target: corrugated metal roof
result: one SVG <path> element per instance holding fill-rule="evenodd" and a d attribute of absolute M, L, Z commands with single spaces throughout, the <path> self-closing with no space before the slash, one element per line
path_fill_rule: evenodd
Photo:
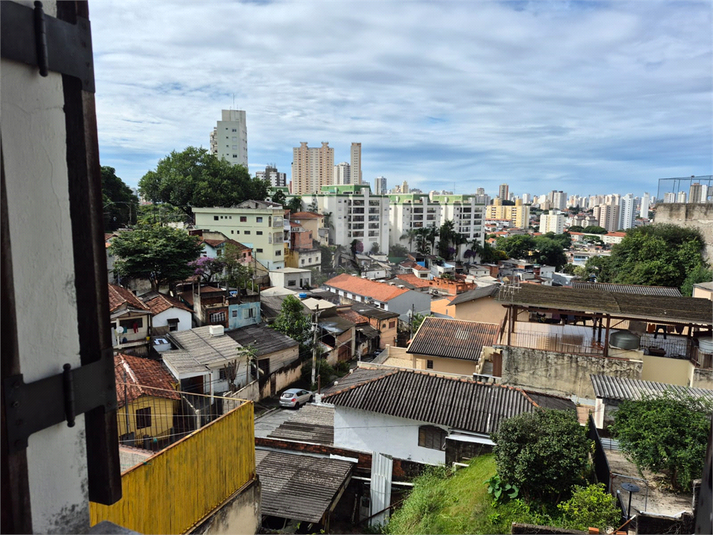
<path fill-rule="evenodd" d="M 254 345 L 258 357 L 260 357 L 298 345 L 299 343 L 288 336 L 264 325 L 251 325 L 230 331 L 226 331 L 226 335 L 230 337 L 235 341 L 242 346 Z"/>
<path fill-rule="evenodd" d="M 484 346 L 493 346 L 497 341 L 499 326 L 495 324 L 431 317 L 427 317 L 418 330 L 407 350 L 408 353 L 477 361 Z"/>
<path fill-rule="evenodd" d="M 323 402 L 345 407 L 384 414 L 412 420 L 446 426 L 459 430 L 490 434 L 498 430 L 500 423 L 506 419 L 522 413 L 534 411 L 537 406 L 524 390 L 500 385 L 478 383 L 474 381 L 434 375 L 416 371 L 399 370 L 323 397 Z"/>
<path fill-rule="evenodd" d="M 659 395 L 668 390 L 678 393 L 688 395 L 695 397 L 705 397 L 713 400 L 713 390 L 701 389 L 650 381 L 622 378 L 603 375 L 590 375 L 595 394 L 597 398 L 603 398 L 615 400 L 633 400 L 640 399 L 645 395 Z"/>
<path fill-rule="evenodd" d="M 648 295 L 624 294 L 595 290 L 554 287 L 532 284 L 523 284 L 518 289 L 508 290 L 503 286 L 497 298 L 500 303 L 507 304 L 551 308 L 560 310 L 610 314 L 615 316 L 659 321 L 663 323 L 689 323 L 713 325 L 713 316 L 711 312 L 711 302 L 705 299 Z"/>
<path fill-rule="evenodd" d="M 611 292 L 618 293 L 655 296 L 681 297 L 682 295 L 679 289 L 673 287 L 651 286 L 628 284 L 600 283 L 583 282 L 579 281 L 572 281 L 572 288 L 577 289 L 587 289 Z"/>
<path fill-rule="evenodd" d="M 348 461 L 279 452 L 265 452 L 258 450 L 256 454 L 256 470 L 261 483 L 261 514 L 308 522 L 319 523 L 325 513 L 329 509 L 341 488 L 351 476 L 353 464 Z"/>
<path fill-rule="evenodd" d="M 161 357 L 177 371 L 185 373 L 200 371 L 206 371 L 226 362 L 240 358 L 237 351 L 243 347 L 229 336 L 224 334 L 220 336 L 211 336 L 209 332 L 210 326 L 204 326 L 188 330 L 171 332 L 167 336 L 181 349 L 163 352 Z"/>
<path fill-rule="evenodd" d="M 466 292 L 456 297 L 451 301 L 450 305 L 456 305 L 485 297 L 496 295 L 499 285 L 489 285 L 487 286 L 480 286 L 472 290 Z"/>

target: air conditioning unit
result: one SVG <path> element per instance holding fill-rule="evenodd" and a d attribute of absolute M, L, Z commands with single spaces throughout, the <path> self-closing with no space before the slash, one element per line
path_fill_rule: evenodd
<path fill-rule="evenodd" d="M 209 328 L 209 332 L 210 336 L 215 337 L 223 336 L 224 334 L 224 326 L 222 325 L 210 325 Z"/>

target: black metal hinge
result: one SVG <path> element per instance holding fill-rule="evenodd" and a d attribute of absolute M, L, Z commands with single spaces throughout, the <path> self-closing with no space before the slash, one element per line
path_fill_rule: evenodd
<path fill-rule="evenodd" d="M 26 448 L 31 434 L 66 421 L 69 427 L 74 427 L 75 417 L 97 407 L 103 406 L 106 411 L 117 410 L 113 359 L 113 348 L 104 351 L 103 359 L 73 369 L 66 363 L 62 373 L 27 384 L 23 380 L 23 374 L 3 378 L 3 392 L 5 397 L 7 424 L 6 429 L 10 453 Z"/>
<path fill-rule="evenodd" d="M 83 90 L 94 93 L 95 89 L 90 21 L 78 15 L 76 25 L 44 14 L 41 2 L 35 2 L 35 9 L 9 1 L 0 1 L 0 47 L 2 57 L 38 67 L 41 75 L 46 77 L 49 70 L 81 79 Z"/>

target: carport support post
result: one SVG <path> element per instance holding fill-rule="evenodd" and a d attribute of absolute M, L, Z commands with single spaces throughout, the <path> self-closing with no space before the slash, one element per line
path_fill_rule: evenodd
<path fill-rule="evenodd" d="M 610 322 L 611 318 L 608 314 L 607 317 L 606 328 L 605 332 L 604 351 L 603 355 L 605 358 L 608 357 L 609 348 L 609 344 Z"/>
<path fill-rule="evenodd" d="M 316 382 L 316 367 L 317 345 L 317 332 L 318 326 L 317 322 L 319 313 L 319 307 L 317 304 L 312 325 L 313 331 L 312 365 L 311 382 L 310 389 L 312 390 Z"/>

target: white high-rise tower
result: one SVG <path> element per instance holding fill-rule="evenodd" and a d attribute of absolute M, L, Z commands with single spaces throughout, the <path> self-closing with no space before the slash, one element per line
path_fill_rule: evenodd
<path fill-rule="evenodd" d="M 222 110 L 222 120 L 217 122 L 217 126 L 213 130 L 210 135 L 210 152 L 220 159 L 223 159 L 234 165 L 241 165 L 248 169 L 247 135 L 246 118 L 246 112 L 242 110 Z"/>

